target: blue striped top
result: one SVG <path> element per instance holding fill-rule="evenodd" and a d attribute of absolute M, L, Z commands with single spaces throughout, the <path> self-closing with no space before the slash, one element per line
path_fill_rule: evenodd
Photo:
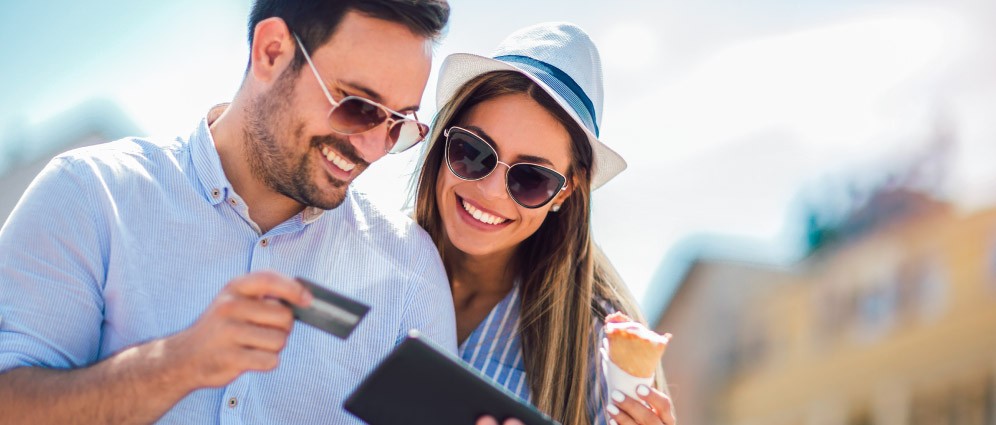
<path fill-rule="evenodd" d="M 523 400 L 532 402 L 531 393 L 527 380 L 519 330 L 521 301 L 521 295 L 517 284 L 491 311 L 481 323 L 459 347 L 459 353 L 462 359 Z M 591 423 L 597 425 L 607 425 L 609 419 L 604 410 L 607 394 L 607 385 L 602 371 L 601 358 L 597 350 L 592 353 L 591 367 L 589 371 L 588 410 Z M 596 332 L 593 341 L 600 341 L 604 336 L 602 320 L 595 319 L 594 328 Z"/>
<path fill-rule="evenodd" d="M 309 208 L 262 235 L 251 220 L 246 205 L 225 176 L 205 119 L 191 136 L 164 141 L 127 139 L 73 151 L 56 157 L 32 183 L 0 232 L 0 372 L 22 366 L 73 368 L 88 366 L 130 345 L 170 335 L 191 326 L 230 279 L 256 270 L 272 270 L 309 279 L 372 306 L 370 312 L 345 342 L 304 324 L 296 324 L 283 350 L 279 368 L 267 373 L 248 372 L 222 388 L 206 388 L 190 393 L 161 419 L 162 423 L 192 424 L 305 423 L 361 424 L 341 407 L 358 382 L 413 328 L 454 353 L 457 345 L 451 291 L 435 247 L 426 233 L 402 213 L 385 213 L 351 189 L 342 205 L 328 212 Z M 120 400 L 131 405 L 142 400 Z"/>

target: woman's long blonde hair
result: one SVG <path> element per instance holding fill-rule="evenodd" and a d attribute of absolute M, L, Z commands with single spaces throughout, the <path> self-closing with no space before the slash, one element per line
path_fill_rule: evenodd
<path fill-rule="evenodd" d="M 588 393 L 592 384 L 589 374 L 597 353 L 595 319 L 602 320 L 607 312 L 601 300 L 613 309 L 621 311 L 642 322 L 635 302 L 607 260 L 593 244 L 590 229 L 590 193 L 592 150 L 584 132 L 550 95 L 522 74 L 510 71 L 497 71 L 481 75 L 465 84 L 435 118 L 415 190 L 415 220 L 432 236 L 442 256 L 446 235 L 440 216 L 435 194 L 439 172 L 444 159 L 443 129 L 462 121 L 473 106 L 500 96 L 525 93 L 556 117 L 572 138 L 572 163 L 567 174 L 574 190 L 556 213 L 550 213 L 537 231 L 518 246 L 513 266 L 517 267 L 522 301 L 520 332 L 527 378 L 533 401 L 539 409 L 564 424 L 589 424 Z"/>

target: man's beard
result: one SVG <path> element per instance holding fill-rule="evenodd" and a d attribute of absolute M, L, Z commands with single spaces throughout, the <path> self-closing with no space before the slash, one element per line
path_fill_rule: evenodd
<path fill-rule="evenodd" d="M 292 119 L 293 87 L 297 74 L 288 68 L 281 75 L 270 90 L 251 101 L 246 111 L 247 120 L 243 153 L 253 176 L 271 189 L 303 205 L 328 210 L 338 207 L 345 199 L 348 182 L 336 179 L 324 171 L 318 171 L 318 175 L 326 179 L 331 189 L 323 191 L 313 179 L 316 172 L 314 164 L 322 146 L 330 146 L 348 160 L 356 164 L 361 173 L 369 164 L 361 158 L 348 140 L 330 135 L 312 137 L 307 150 L 300 153 L 294 152 L 294 142 L 302 137 L 305 125 Z M 278 140 L 278 133 L 291 140 Z"/>

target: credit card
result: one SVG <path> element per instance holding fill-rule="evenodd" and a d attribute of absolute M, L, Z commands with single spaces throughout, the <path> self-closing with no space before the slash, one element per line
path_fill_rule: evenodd
<path fill-rule="evenodd" d="M 304 307 L 288 304 L 292 309 L 295 319 L 334 335 L 346 340 L 371 308 L 364 304 L 316 284 L 298 276 L 296 280 L 306 287 L 313 294 L 313 301 L 309 307 Z"/>

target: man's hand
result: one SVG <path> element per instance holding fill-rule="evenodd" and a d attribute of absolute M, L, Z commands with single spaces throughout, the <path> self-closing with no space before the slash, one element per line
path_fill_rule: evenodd
<path fill-rule="evenodd" d="M 224 386 L 248 370 L 271 370 L 277 366 L 279 354 L 285 344 L 293 323 L 293 312 L 279 300 L 302 306 L 310 305 L 312 296 L 303 286 L 291 279 L 275 273 L 267 272 L 246 275 L 230 281 L 191 327 L 171 336 L 129 347 L 91 366 L 69 370 L 23 367 L 0 374 L 0 419 L 13 423 L 153 423 L 190 392 L 200 388 Z"/>
<path fill-rule="evenodd" d="M 278 300 L 305 307 L 311 304 L 312 294 L 295 280 L 273 272 L 259 272 L 240 277 L 230 281 L 196 322 L 189 328 L 169 338 L 169 344 L 183 354 L 181 359 L 187 366 L 186 373 L 203 387 L 217 387 L 226 385 L 246 371 L 265 371 L 275 369 L 279 362 L 279 354 L 285 345 L 294 322 L 292 309 Z"/>

